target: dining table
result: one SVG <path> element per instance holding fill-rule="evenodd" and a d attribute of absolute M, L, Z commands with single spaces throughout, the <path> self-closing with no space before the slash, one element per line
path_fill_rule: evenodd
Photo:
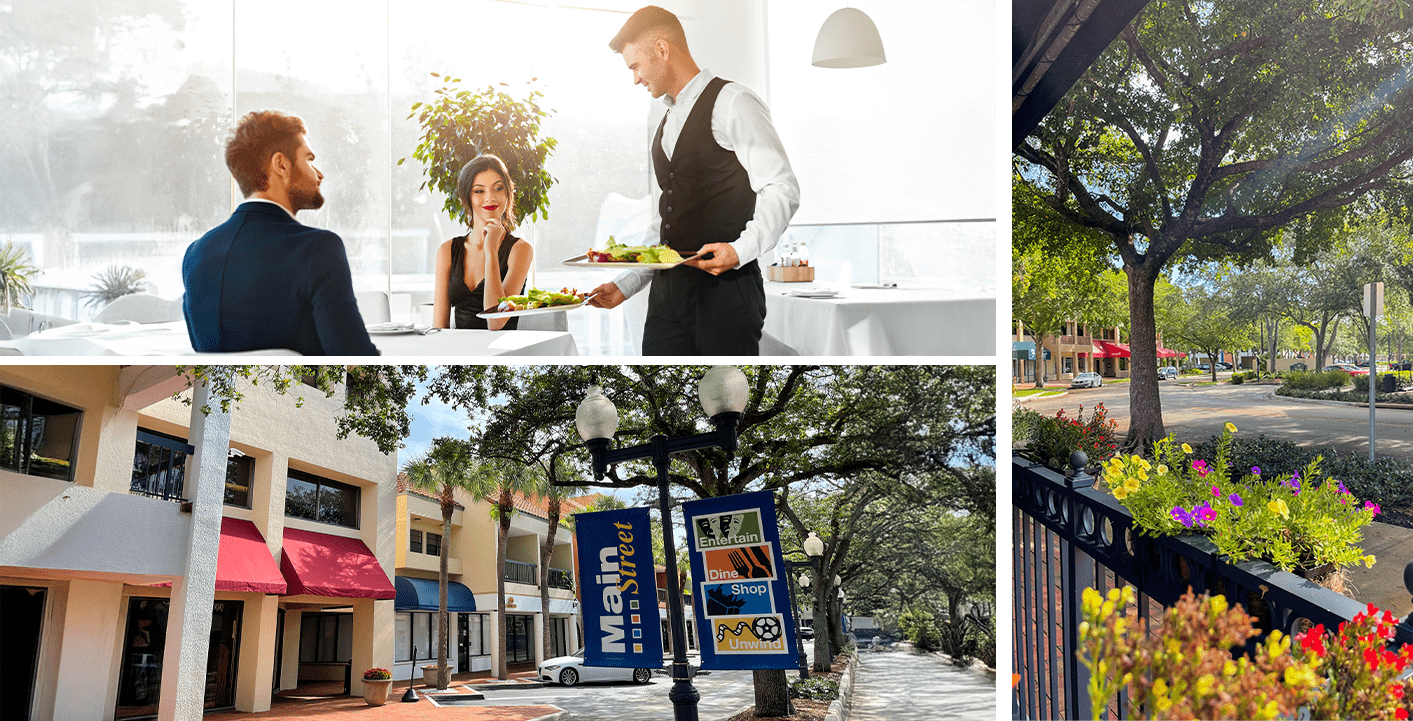
<path fill-rule="evenodd" d="M 764 282 L 767 306 L 764 331 L 805 356 L 995 356 L 997 299 L 969 289 L 836 286 L 810 282 Z"/>
<path fill-rule="evenodd" d="M 237 353 L 199 354 L 193 351 L 184 321 L 157 323 L 80 323 L 53 328 L 0 342 L 0 347 L 13 349 L 26 356 L 181 356 L 204 355 L 301 355 L 293 350 L 273 349 Z M 569 332 L 528 330 L 498 331 L 464 329 L 418 330 L 409 329 L 405 331 L 372 334 L 371 338 L 384 357 L 548 356 L 577 356 L 579 348 Z"/>

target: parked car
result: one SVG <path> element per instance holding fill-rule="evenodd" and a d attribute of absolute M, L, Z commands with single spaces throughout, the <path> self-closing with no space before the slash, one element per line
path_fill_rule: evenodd
<path fill-rule="evenodd" d="M 1342 370 L 1352 375 L 1367 375 L 1369 371 L 1365 368 L 1360 368 L 1352 364 L 1344 363 L 1339 363 L 1325 366 L 1322 370 L 1327 371 Z"/>
<path fill-rule="evenodd" d="M 1177 368 L 1170 366 L 1163 366 L 1158 368 L 1157 374 L 1159 380 L 1177 379 L 1178 374 Z"/>
<path fill-rule="evenodd" d="M 1203 363 L 1195 366 L 1196 370 L 1203 372 L 1210 372 L 1211 368 L 1209 364 Z"/>
<path fill-rule="evenodd" d="M 632 681 L 638 684 L 647 684 L 652 677 L 652 670 L 645 668 L 584 667 L 584 653 L 582 648 L 572 655 L 552 658 L 541 663 L 538 668 L 538 675 L 541 681 L 547 683 L 557 683 L 567 686 L 574 686 L 582 682 L 621 681 Z"/>
<path fill-rule="evenodd" d="M 1219 362 L 1215 365 L 1219 371 L 1226 370 L 1231 370 L 1234 368 L 1231 364 L 1223 362 Z"/>
<path fill-rule="evenodd" d="M 1073 388 L 1081 388 L 1098 387 L 1102 385 L 1102 377 L 1097 373 L 1093 372 L 1079 373 L 1072 381 L 1070 387 Z"/>
<path fill-rule="evenodd" d="M 1413 370 L 1413 361 L 1406 360 L 1401 362 L 1390 365 L 1388 369 L 1395 371 L 1408 371 Z"/>
<path fill-rule="evenodd" d="M 814 629 L 810 626 L 802 626 L 799 632 L 800 638 L 806 640 L 810 640 L 814 639 L 815 635 Z"/>

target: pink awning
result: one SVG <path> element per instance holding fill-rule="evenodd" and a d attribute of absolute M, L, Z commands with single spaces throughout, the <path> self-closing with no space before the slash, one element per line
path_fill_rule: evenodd
<path fill-rule="evenodd" d="M 224 517 L 222 521 L 217 561 L 215 589 L 221 591 L 247 592 L 269 594 L 284 594 L 287 587 L 285 580 L 273 559 L 265 540 L 255 525 L 249 520 Z M 152 584 L 157 587 L 170 587 L 171 582 Z"/>
<path fill-rule="evenodd" d="M 386 572 L 366 545 L 359 539 L 285 528 L 283 550 L 280 568 L 288 585 L 287 595 L 312 595 L 342 598 L 394 599 L 396 595 L 395 587 Z"/>
<path fill-rule="evenodd" d="M 1127 358 L 1131 356 L 1129 347 L 1125 344 L 1107 341 L 1095 340 L 1096 351 L 1092 354 L 1094 358 Z"/>
<path fill-rule="evenodd" d="M 1157 350 L 1157 357 L 1164 358 L 1186 357 L 1187 353 L 1180 352 L 1165 348 L 1159 347 Z"/>

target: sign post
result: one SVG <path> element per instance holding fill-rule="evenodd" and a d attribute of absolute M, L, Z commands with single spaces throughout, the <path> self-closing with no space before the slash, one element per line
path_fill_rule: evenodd
<path fill-rule="evenodd" d="M 694 585 L 693 601 L 701 646 L 702 669 L 791 669 L 796 667 L 795 630 L 783 556 L 779 540 L 773 492 L 763 491 L 699 500 L 683 504 Z"/>
<path fill-rule="evenodd" d="M 662 639 L 649 513 L 647 507 L 574 514 L 578 549 L 578 572 L 583 597 L 585 666 L 658 669 L 663 665 Z"/>
<path fill-rule="evenodd" d="M 1369 322 L 1369 461 L 1375 461 L 1375 399 L 1377 380 L 1376 343 L 1376 325 L 1378 316 L 1383 313 L 1384 285 L 1381 281 L 1364 285 L 1364 296 L 1363 308 Z"/>

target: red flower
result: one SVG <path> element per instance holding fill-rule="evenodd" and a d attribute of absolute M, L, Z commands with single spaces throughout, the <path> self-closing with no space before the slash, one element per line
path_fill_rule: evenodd
<path fill-rule="evenodd" d="M 1396 699 L 1402 700 L 1404 697 L 1404 687 L 1400 684 L 1391 684 L 1389 690 L 1390 694 Z"/>
<path fill-rule="evenodd" d="M 1379 655 L 1376 649 L 1372 648 L 1366 648 L 1363 652 L 1363 657 L 1371 672 L 1377 670 L 1379 659 Z"/>
<path fill-rule="evenodd" d="M 1403 721 L 1407 721 L 1409 715 L 1406 709 L 1402 708 L 1399 708 L 1395 710 L 1394 718 Z"/>

